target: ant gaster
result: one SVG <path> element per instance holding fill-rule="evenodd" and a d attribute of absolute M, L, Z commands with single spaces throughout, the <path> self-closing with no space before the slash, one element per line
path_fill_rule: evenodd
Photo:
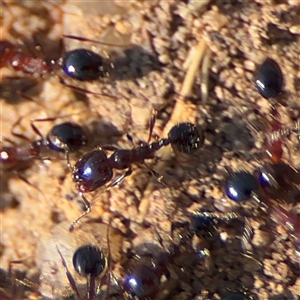
<path fill-rule="evenodd" d="M 145 162 L 146 159 L 151 159 L 155 157 L 155 152 L 161 148 L 170 144 L 175 151 L 188 153 L 198 149 L 204 144 L 204 133 L 191 123 L 181 123 L 173 127 L 168 134 L 168 138 L 164 138 L 154 142 L 150 143 L 151 138 L 156 118 L 155 112 L 150 119 L 149 134 L 147 143 L 133 148 L 131 150 L 123 149 L 118 149 L 114 147 L 101 147 L 85 154 L 78 160 L 72 169 L 73 179 L 76 184 L 86 207 L 85 212 L 71 224 L 70 231 L 73 231 L 77 222 L 91 211 L 91 205 L 84 195 L 84 193 L 91 192 L 103 186 L 111 180 L 113 176 L 113 169 L 123 170 L 127 169 L 125 173 L 110 183 L 106 188 L 112 187 L 120 183 L 126 177 L 132 173 L 132 163 L 138 163 L 143 164 L 149 169 L 159 182 L 163 183 L 163 177 L 148 166 Z M 103 149 L 113 151 L 113 153 L 108 158 Z M 132 142 L 132 139 L 129 135 L 128 137 Z"/>
<path fill-rule="evenodd" d="M 75 123 L 67 122 L 60 124 L 54 126 L 50 131 L 44 139 L 41 134 L 37 128 L 33 123 L 37 121 L 52 120 L 51 118 L 47 119 L 40 119 L 31 121 L 31 125 L 33 130 L 42 138 L 38 140 L 31 143 L 18 146 L 4 147 L 0 150 L 0 166 L 5 168 L 14 166 L 19 164 L 30 160 L 36 158 L 42 158 L 50 154 L 51 156 L 51 151 L 60 152 L 65 153 L 68 159 L 69 152 L 77 151 L 82 147 L 87 144 L 87 138 L 81 126 Z"/>
<path fill-rule="evenodd" d="M 256 87 L 261 96 L 267 99 L 276 97 L 283 92 L 284 77 L 280 67 L 276 61 L 268 57 L 263 63 L 259 65 L 256 75 L 255 84 Z"/>
<path fill-rule="evenodd" d="M 256 73 L 255 84 L 258 91 L 262 97 L 271 101 L 271 111 L 272 121 L 270 125 L 270 133 L 267 138 L 265 147 L 268 155 L 272 162 L 276 164 L 281 160 L 283 153 L 283 138 L 293 132 L 298 132 L 299 136 L 299 119 L 295 124 L 294 128 L 282 128 L 280 121 L 280 116 L 274 102 L 280 95 L 284 93 L 284 77 L 281 69 L 278 63 L 274 59 L 268 58 L 259 65 Z"/>

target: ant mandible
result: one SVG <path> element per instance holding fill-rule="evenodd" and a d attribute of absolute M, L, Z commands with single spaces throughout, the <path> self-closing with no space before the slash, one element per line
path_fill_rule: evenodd
<path fill-rule="evenodd" d="M 84 213 L 71 224 L 70 231 L 73 231 L 79 220 L 91 212 L 91 204 L 84 195 L 84 193 L 89 193 L 103 186 L 111 180 L 113 176 L 113 169 L 122 170 L 127 169 L 125 173 L 110 183 L 106 188 L 106 190 L 120 183 L 126 177 L 132 173 L 132 163 L 139 163 L 145 165 L 157 179 L 159 182 L 163 183 L 163 177 L 146 164 L 145 159 L 154 159 L 156 151 L 161 148 L 170 144 L 175 151 L 189 153 L 198 149 L 204 144 L 204 133 L 193 124 L 188 122 L 175 125 L 168 133 L 168 138 L 163 138 L 157 141 L 150 143 L 151 138 L 156 118 L 156 111 L 151 115 L 148 139 L 147 143 L 141 145 L 130 149 L 118 149 L 114 147 L 101 147 L 84 154 L 76 163 L 72 168 L 72 175 L 86 208 Z M 114 151 L 108 158 L 104 150 Z M 131 135 L 126 136 L 132 141 Z"/>

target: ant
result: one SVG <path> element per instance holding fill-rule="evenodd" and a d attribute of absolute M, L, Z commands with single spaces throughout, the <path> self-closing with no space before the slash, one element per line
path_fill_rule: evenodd
<path fill-rule="evenodd" d="M 34 132 L 40 136 L 40 139 L 28 144 L 18 146 L 4 147 L 0 149 L 0 166 L 6 168 L 12 167 L 36 158 L 41 158 L 47 155 L 52 152 L 64 152 L 69 162 L 69 152 L 73 152 L 78 150 L 87 144 L 87 137 L 80 125 L 71 122 L 67 122 L 53 126 L 53 127 L 44 139 L 38 128 L 34 124 L 35 122 L 44 121 L 51 121 L 56 118 L 49 118 L 47 119 L 39 119 L 31 120 L 31 126 Z"/>
<path fill-rule="evenodd" d="M 40 271 L 40 291 L 44 298 L 51 299 L 58 299 L 60 295 L 64 299 L 71 297 L 81 300 L 107 299 L 110 293 L 112 268 L 113 263 L 122 259 L 122 251 L 123 235 L 118 229 L 111 227 L 111 220 L 108 224 L 96 222 L 91 224 L 86 223 L 73 234 L 69 234 L 69 222 L 65 221 L 55 225 L 51 231 L 51 234 L 43 238 L 38 246 L 38 250 L 36 258 L 36 263 Z"/>
<path fill-rule="evenodd" d="M 118 282 L 118 285 L 121 286 L 122 292 L 126 299 L 137 299 L 141 300 L 156 299 L 161 299 L 163 295 L 169 295 L 171 286 L 169 286 L 171 275 L 167 265 L 170 264 L 172 259 L 175 254 L 165 253 L 163 252 L 156 255 L 152 254 L 145 254 L 137 255 L 131 258 L 125 267 L 126 272 L 122 276 L 124 279 Z M 162 278 L 164 275 L 167 279 L 167 283 L 162 283 Z"/>
<path fill-rule="evenodd" d="M 269 165 L 256 172 L 255 176 L 245 171 L 234 172 L 228 175 L 225 185 L 225 192 L 228 198 L 236 202 L 242 202 L 251 199 L 255 199 L 261 206 L 266 211 L 270 214 L 272 219 L 277 223 L 284 225 L 288 230 L 292 232 L 296 241 L 295 246 L 297 251 L 300 253 L 300 218 L 279 205 L 275 205 L 269 198 L 277 198 L 282 195 L 287 201 L 286 196 L 291 192 L 291 188 L 298 185 L 300 181 L 300 176 L 298 171 L 283 163 L 282 164 L 283 150 L 283 138 L 293 132 L 299 132 L 299 121 L 296 122 L 294 127 L 283 129 L 279 121 L 280 117 L 277 109 L 272 104 L 271 108 L 273 120 L 270 125 L 270 133 L 266 140 L 265 145 L 266 152 L 270 161 Z M 258 91 L 263 98 L 273 101 L 283 93 L 284 79 L 280 66 L 273 59 L 267 58 L 258 68 L 256 76 L 255 85 Z"/>
<path fill-rule="evenodd" d="M 264 192 L 261 187 L 261 183 L 259 179 L 253 175 L 245 171 L 241 171 L 237 172 L 232 172 L 228 177 L 225 186 L 225 192 L 228 198 L 236 202 L 240 202 L 247 201 L 253 198 L 260 206 L 262 210 L 270 214 L 271 219 L 275 222 L 282 225 L 290 231 L 295 241 L 295 245 L 296 253 L 300 253 L 300 216 L 289 211 L 280 205 L 274 204 Z M 268 184 L 272 184 L 271 179 Z"/>
<path fill-rule="evenodd" d="M 71 224 L 70 231 L 73 231 L 79 220 L 91 212 L 91 205 L 84 195 L 84 193 L 89 193 L 103 186 L 112 180 L 113 176 L 113 169 L 122 170 L 127 169 L 124 174 L 112 181 L 106 188 L 107 189 L 119 184 L 123 179 L 132 173 L 132 164 L 137 163 L 145 165 L 157 179 L 161 183 L 163 183 L 163 177 L 145 163 L 145 159 L 154 159 L 156 151 L 165 146 L 171 145 L 175 151 L 189 153 L 198 149 L 204 144 L 204 133 L 191 123 L 181 123 L 176 125 L 169 131 L 168 138 L 164 138 L 154 142 L 150 143 L 156 118 L 156 113 L 155 111 L 150 119 L 148 140 L 147 143 L 142 143 L 140 146 L 134 147 L 130 150 L 126 149 L 118 149 L 114 147 L 100 147 L 84 154 L 75 164 L 71 169 L 74 183 L 75 182 L 86 208 L 85 212 Z M 103 149 L 114 152 L 108 157 Z M 128 139 L 132 142 L 132 137 L 127 135 Z"/>
<path fill-rule="evenodd" d="M 105 255 L 100 248 L 95 245 L 89 244 L 80 247 L 74 252 L 72 260 L 74 268 L 79 275 L 87 278 L 87 300 L 91 300 L 95 299 L 96 295 L 96 283 L 95 281 L 97 277 L 103 277 L 105 274 L 108 267 L 108 261 Z M 59 254 L 69 282 L 72 289 L 76 294 L 79 300 L 83 299 L 81 296 L 74 279 L 68 268 L 67 264 L 62 254 L 58 248 L 57 249 Z"/>
<path fill-rule="evenodd" d="M 217 227 L 221 224 L 228 224 L 241 218 L 236 213 L 229 213 L 222 216 L 216 213 L 202 212 L 192 212 L 189 222 L 182 224 L 172 224 L 172 235 L 170 238 L 173 244 L 166 249 L 163 244 L 161 237 L 159 237 L 159 242 L 165 251 L 161 251 L 155 244 L 146 243 L 141 245 L 137 255 L 135 252 L 124 265 L 125 273 L 117 284 L 122 287 L 123 295 L 128 299 L 150 300 L 151 299 L 171 299 L 172 293 L 178 286 L 178 278 L 189 284 L 189 279 L 187 275 L 189 268 L 195 269 L 195 264 L 203 261 L 206 272 L 212 270 L 213 263 L 209 248 L 209 244 L 214 242 L 217 235 Z M 174 234 L 180 239 L 175 242 L 174 237 Z M 178 275 L 174 278 L 174 272 Z"/>
<path fill-rule="evenodd" d="M 255 78 L 255 86 L 262 97 L 273 102 L 277 98 L 284 93 L 284 77 L 282 71 L 280 67 L 276 61 L 270 58 L 266 58 L 258 67 Z M 283 143 L 282 138 L 288 135 L 294 131 L 299 133 L 299 119 L 295 124 L 294 128 L 282 128 L 279 120 L 280 118 L 278 111 L 272 103 L 271 108 L 272 121 L 270 125 L 270 133 L 266 141 L 265 145 L 267 154 L 271 161 L 271 162 L 276 164 L 279 163 L 282 158 L 283 154 Z"/>
<path fill-rule="evenodd" d="M 31 55 L 20 50 L 17 46 L 6 40 L 0 40 L 0 67 L 6 67 L 28 74 L 35 74 L 39 76 L 58 74 L 58 70 L 62 71 L 64 75 L 72 79 L 84 82 L 94 81 L 100 78 L 107 78 L 109 75 L 112 68 L 112 64 L 109 60 L 98 54 L 88 49 L 81 48 L 68 51 L 62 54 L 60 58 L 47 61 L 40 58 L 36 58 Z M 68 84 L 58 75 L 61 84 L 74 90 L 80 93 L 100 95 L 99 93 L 95 93 L 85 89 Z M 122 45 L 114 45 L 107 43 L 79 37 L 71 35 L 63 35 L 62 38 L 76 39 L 82 41 L 88 41 L 109 46 L 125 47 Z"/>

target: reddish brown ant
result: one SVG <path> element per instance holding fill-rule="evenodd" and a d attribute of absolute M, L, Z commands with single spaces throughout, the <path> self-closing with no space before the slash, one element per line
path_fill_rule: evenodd
<path fill-rule="evenodd" d="M 35 74 L 40 75 L 49 74 L 53 71 L 53 67 L 40 58 L 35 58 L 28 54 L 21 52 L 19 48 L 8 41 L 2 40 L 0 43 L 0 55 L 1 59 L 0 67 L 7 67 L 15 70 L 16 71 L 21 71 L 28 74 Z"/>
<path fill-rule="evenodd" d="M 7 67 L 16 71 L 20 71 L 24 73 L 39 76 L 50 75 L 48 76 L 56 75 L 59 77 L 60 83 L 80 93 L 89 94 L 111 96 L 106 94 L 95 93 L 86 89 L 78 87 L 73 85 L 67 84 L 60 74 L 61 70 L 63 75 L 79 81 L 86 82 L 108 77 L 112 69 L 112 62 L 108 59 L 88 49 L 81 48 L 63 52 L 63 38 L 75 39 L 81 41 L 91 42 L 108 46 L 122 47 L 126 47 L 129 45 L 113 45 L 109 43 L 101 42 L 71 35 L 63 35 L 60 40 L 60 50 L 61 56 L 57 59 L 45 60 L 41 58 L 36 58 L 33 54 L 22 51 L 19 47 L 7 40 L 0 40 L 0 67 Z M 33 87 L 34 86 L 29 86 L 22 89 L 21 94 L 26 98 L 23 92 Z"/>
<path fill-rule="evenodd" d="M 48 118 L 46 119 L 39 119 L 31 120 L 31 126 L 34 132 L 40 136 L 40 139 L 28 144 L 17 146 L 4 147 L 0 149 L 0 166 L 5 169 L 10 168 L 37 158 L 51 157 L 56 152 L 61 152 L 65 153 L 67 160 L 70 152 L 76 151 L 87 144 L 87 138 L 81 126 L 75 123 L 67 122 L 61 124 L 55 125 L 44 138 L 34 123 L 44 121 L 52 121 L 58 118 Z"/>
<path fill-rule="evenodd" d="M 149 132 L 147 143 L 142 143 L 140 146 L 134 147 L 130 150 L 124 149 L 118 149 L 114 147 L 100 147 L 83 155 L 72 168 L 73 179 L 76 184 L 85 205 L 86 209 L 84 213 L 71 224 L 70 231 L 73 231 L 77 222 L 91 211 L 91 205 L 84 195 L 84 193 L 89 193 L 103 186 L 108 183 L 107 189 L 119 184 L 123 179 L 132 173 L 132 164 L 137 163 L 145 165 L 157 179 L 159 182 L 163 183 L 163 177 L 146 164 L 145 159 L 154 159 L 156 151 L 161 148 L 171 144 L 175 151 L 189 153 L 198 149 L 204 144 L 204 135 L 202 131 L 197 129 L 195 125 L 191 123 L 181 123 L 175 126 L 169 131 L 168 138 L 164 138 L 154 142 L 150 143 L 156 118 L 156 111 L 150 119 Z M 127 169 L 125 173 L 111 182 L 113 175 L 113 169 L 122 170 Z M 114 152 L 108 158 L 103 149 Z M 132 141 L 131 135 L 126 136 Z"/>

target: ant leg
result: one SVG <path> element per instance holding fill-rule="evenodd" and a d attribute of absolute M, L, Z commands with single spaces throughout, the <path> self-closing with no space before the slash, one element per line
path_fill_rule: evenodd
<path fill-rule="evenodd" d="M 73 290 L 76 294 L 78 298 L 79 299 L 81 300 L 82 299 L 77 288 L 75 281 L 72 275 L 69 270 L 65 260 L 57 245 L 56 246 L 57 250 L 61 258 L 62 264 L 65 270 L 66 274 L 66 275 L 71 286 Z"/>
<path fill-rule="evenodd" d="M 15 132 L 15 128 L 19 125 L 20 125 L 20 124 L 22 120 L 26 115 L 20 117 L 19 118 L 13 125 L 11 129 L 11 134 L 28 142 L 30 142 L 30 139 L 25 136 L 25 135 Z M 28 114 L 32 113 L 32 111 L 28 113 Z"/>
<path fill-rule="evenodd" d="M 13 146 L 17 146 L 17 143 L 10 139 L 11 138 L 2 137 L 1 135 L 0 139 L 1 137 L 1 143 L 5 142 L 8 143 Z M 26 139 L 28 140 L 27 137 Z"/>
<path fill-rule="evenodd" d="M 11 261 L 10 260 L 9 265 L 6 278 L 4 280 L 6 281 L 10 281 L 12 285 L 16 288 L 20 286 L 29 288 L 36 292 L 38 291 L 38 286 L 27 278 L 24 278 L 20 279 L 16 278 L 15 274 L 13 274 L 13 265 L 22 264 L 23 264 L 25 259 L 21 259 L 23 260 L 17 260 Z M 17 292 L 16 289 L 12 294 L 11 296 L 15 296 Z M 1 288 L 0 287 L 0 291 L 6 292 L 5 291 L 5 290 Z M 6 298 L 9 299 L 11 298 Z M 2 280 L 3 281 L 3 277 Z"/>
<path fill-rule="evenodd" d="M 127 132 L 126 136 L 130 143 L 131 143 L 133 149 L 134 147 L 135 149 L 136 145 L 133 140 L 132 136 L 128 133 Z M 139 140 L 138 144 L 139 146 L 143 146 L 148 145 L 143 141 Z"/>
<path fill-rule="evenodd" d="M 69 151 L 65 151 L 65 157 L 67 162 L 67 166 L 70 170 L 72 173 L 74 169 L 72 165 L 71 164 L 70 160 Z"/>
<path fill-rule="evenodd" d="M 112 262 L 111 253 L 110 244 L 109 231 L 111 224 L 111 219 L 109 219 L 109 223 L 107 229 L 107 243 L 108 255 L 107 259 L 108 271 L 108 279 L 107 288 L 106 299 L 108 299 L 110 291 L 111 275 L 111 268 Z"/>
<path fill-rule="evenodd" d="M 156 178 L 158 182 L 162 184 L 167 187 L 168 187 L 168 184 L 163 180 L 163 176 L 158 173 L 147 164 L 144 161 L 143 165 L 147 167 Z"/>
<path fill-rule="evenodd" d="M 105 46 L 118 47 L 123 47 L 128 48 L 126 47 L 130 46 L 130 44 L 124 45 L 119 45 L 103 42 L 98 41 L 91 39 L 86 38 L 72 35 L 62 35 L 63 38 L 75 39 L 76 40 L 90 42 L 100 44 Z"/>
<path fill-rule="evenodd" d="M 99 149 L 100 150 L 104 149 L 103 150 L 111 151 L 115 151 L 119 150 L 119 148 L 112 146 L 100 146 Z"/>
<path fill-rule="evenodd" d="M 132 137 L 128 132 L 126 135 L 126 136 L 130 143 L 131 143 L 133 149 L 134 147 L 135 149 L 135 144 Z"/>
<path fill-rule="evenodd" d="M 77 226 L 78 221 L 91 212 L 91 204 L 86 198 L 82 192 L 80 192 L 80 196 L 81 196 L 83 201 L 85 205 L 85 209 L 84 213 L 80 216 L 74 221 L 72 223 L 69 229 L 70 232 L 73 232 L 75 228 L 76 224 Z"/>
<path fill-rule="evenodd" d="M 156 120 L 157 115 L 157 111 L 155 110 L 153 110 L 150 121 L 149 122 L 149 132 L 147 144 L 149 144 L 151 140 L 154 127 Z"/>
<path fill-rule="evenodd" d="M 124 178 L 130 175 L 131 175 L 132 171 L 132 170 L 130 167 L 125 173 L 117 178 L 110 184 L 109 184 L 105 190 L 107 190 L 112 187 L 117 185 L 121 182 L 122 182 Z"/>
<path fill-rule="evenodd" d="M 241 240 L 242 248 L 245 253 L 250 252 L 251 254 L 252 247 L 250 243 L 251 240 L 253 236 L 253 230 L 249 221 L 247 218 L 244 218 L 245 223 L 243 233 Z"/>
<path fill-rule="evenodd" d="M 57 117 L 51 117 L 39 119 L 31 119 L 30 125 L 34 132 L 43 139 L 44 138 L 43 136 L 37 127 L 34 123 L 39 122 L 45 122 L 54 121 L 58 119 L 72 117 L 70 116 L 74 116 L 74 114 L 68 114 L 70 115 L 65 115 Z"/>
<path fill-rule="evenodd" d="M 97 96 L 103 96 L 111 98 L 117 100 L 117 97 L 104 93 L 99 93 L 93 92 L 89 90 L 82 88 L 77 87 L 73 85 L 68 84 L 60 77 L 59 76 L 59 80 L 62 85 L 71 89 L 79 93 L 84 94 L 89 94 Z"/>

